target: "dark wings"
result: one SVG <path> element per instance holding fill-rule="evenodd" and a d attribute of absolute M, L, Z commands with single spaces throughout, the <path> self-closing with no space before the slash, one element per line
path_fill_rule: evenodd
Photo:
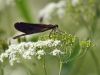
<path fill-rule="evenodd" d="M 35 24 L 27 23 L 19 22 L 21 23 L 16 23 L 15 26 L 16 29 L 27 34 L 30 34 L 37 33 L 49 30 L 55 28 L 55 25 L 51 25 L 41 24 Z"/>
<path fill-rule="evenodd" d="M 19 37 L 22 36 L 35 33 L 43 32 L 48 30 L 53 29 L 58 27 L 58 25 L 54 25 L 50 24 L 49 25 L 43 24 L 33 24 L 29 23 L 19 22 L 20 23 L 15 23 L 15 28 L 20 31 L 24 33 L 24 34 L 19 35 L 14 37 L 14 39 Z"/>

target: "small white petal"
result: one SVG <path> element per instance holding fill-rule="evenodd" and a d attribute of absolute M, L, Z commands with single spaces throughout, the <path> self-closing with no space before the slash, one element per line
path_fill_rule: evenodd
<path fill-rule="evenodd" d="M 54 50 L 49 54 L 52 54 L 54 56 L 60 55 L 65 53 L 60 51 L 61 50 L 56 49 Z"/>
<path fill-rule="evenodd" d="M 38 50 L 36 54 L 38 59 L 41 59 L 41 55 L 42 56 L 46 54 L 44 50 L 39 50 L 39 52 Z"/>
<path fill-rule="evenodd" d="M 43 50 L 39 50 L 39 52 L 38 50 L 36 54 L 39 55 L 45 55 L 45 51 Z"/>

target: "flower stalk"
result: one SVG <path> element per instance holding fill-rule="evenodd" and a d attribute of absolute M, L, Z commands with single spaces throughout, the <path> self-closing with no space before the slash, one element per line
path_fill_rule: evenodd
<path fill-rule="evenodd" d="M 62 66 L 63 64 L 60 59 L 59 66 L 59 75 L 61 75 Z"/>
<path fill-rule="evenodd" d="M 47 75 L 46 65 L 45 56 L 43 58 L 43 63 L 44 75 Z"/>

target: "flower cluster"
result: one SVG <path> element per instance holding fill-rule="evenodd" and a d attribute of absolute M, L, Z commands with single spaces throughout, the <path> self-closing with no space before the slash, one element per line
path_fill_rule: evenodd
<path fill-rule="evenodd" d="M 3 53 L 0 55 L 0 61 L 3 62 L 4 58 L 8 58 L 9 60 L 9 62 L 12 66 L 14 63 L 15 62 L 19 63 L 21 61 L 20 58 L 27 59 L 31 59 L 33 56 L 39 58 L 37 59 L 41 59 L 42 56 L 49 54 L 49 55 L 53 55 L 54 56 L 63 54 L 63 52 L 62 52 L 56 48 L 60 43 L 60 41 L 58 40 L 54 40 L 50 39 L 45 41 L 29 42 L 22 42 L 19 44 L 14 44 L 10 45 L 8 49 Z M 49 47 L 47 48 L 53 47 L 51 51 L 50 49 L 50 52 L 46 52 L 45 47 Z"/>
<path fill-rule="evenodd" d="M 30 60 L 34 58 L 35 59 L 39 60 L 44 58 L 44 57 L 48 58 L 48 56 L 52 56 L 58 58 L 59 60 L 60 58 L 62 62 L 66 62 L 65 63 L 74 59 L 77 57 L 81 56 L 85 54 L 89 48 L 94 46 L 90 40 L 86 41 L 80 41 L 77 37 L 70 35 L 72 34 L 63 33 L 61 34 L 51 34 L 51 40 L 50 37 L 46 36 L 39 37 L 41 38 L 36 42 L 22 42 L 18 44 L 11 44 L 7 50 L 5 50 L 5 52 L 0 54 L 0 61 L 2 62 L 6 59 L 4 58 L 8 59 L 9 62 L 12 66 L 15 63 L 19 63 L 24 61 L 22 60 Z"/>
<path fill-rule="evenodd" d="M 64 52 L 61 52 L 61 50 L 56 49 L 54 50 L 50 53 L 54 56 L 61 55 L 59 54 L 64 54 Z"/>
<path fill-rule="evenodd" d="M 59 18 L 62 18 L 64 15 L 66 5 L 66 1 L 64 0 L 62 0 L 57 3 L 51 3 L 46 6 L 44 7 L 46 8 L 41 9 L 39 13 L 39 18 L 41 19 L 50 20 L 52 15 L 54 12 L 57 13 Z"/>
<path fill-rule="evenodd" d="M 67 2 L 68 4 L 67 0 L 60 0 L 59 2 L 55 3 L 54 2 L 50 3 L 44 7 L 44 8 L 40 10 L 39 15 L 40 22 L 44 20 L 47 21 L 51 20 L 53 18 L 51 17 L 55 15 L 55 14 L 61 19 L 64 17 L 67 6 Z M 79 0 L 71 0 L 71 5 L 75 7 L 79 2 Z"/>

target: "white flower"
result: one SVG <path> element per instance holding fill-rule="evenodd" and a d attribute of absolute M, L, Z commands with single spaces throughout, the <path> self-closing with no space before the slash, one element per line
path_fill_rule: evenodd
<path fill-rule="evenodd" d="M 42 48 L 44 46 L 53 47 L 51 46 L 56 46 L 61 42 L 59 40 L 55 40 L 49 39 L 45 41 L 39 41 L 34 44 L 35 47 L 39 47 Z"/>
<path fill-rule="evenodd" d="M 40 59 L 42 58 L 40 57 L 46 54 L 44 50 L 39 50 L 39 52 L 38 50 L 36 54 L 38 57 L 36 58 Z"/>
<path fill-rule="evenodd" d="M 79 3 L 79 0 L 72 0 L 72 5 L 75 6 Z"/>
<path fill-rule="evenodd" d="M 39 50 L 39 52 L 38 50 L 36 54 L 39 55 L 45 55 L 45 51 L 43 50 Z"/>
<path fill-rule="evenodd" d="M 56 46 L 61 42 L 59 40 L 55 40 L 52 44 L 52 46 Z"/>
<path fill-rule="evenodd" d="M 42 18 L 43 16 L 43 19 L 47 20 L 45 19 L 50 20 L 51 19 L 51 15 L 54 11 L 56 8 L 56 3 L 52 3 L 48 4 L 46 7 L 45 5 L 45 9 L 44 7 L 41 11 L 40 9 L 39 16 L 39 18 Z"/>
<path fill-rule="evenodd" d="M 9 62 L 12 67 L 14 63 L 14 62 L 19 60 L 18 59 L 17 57 L 16 59 L 16 55 L 14 55 L 8 58 L 10 59 Z"/>
<path fill-rule="evenodd" d="M 66 4 L 67 4 L 65 0 L 62 0 L 58 2 L 57 5 L 57 9 L 58 7 L 57 13 L 59 18 L 63 18 L 65 13 Z"/>
<path fill-rule="evenodd" d="M 64 52 L 59 51 L 61 50 L 55 49 L 49 54 L 53 54 L 51 55 L 55 56 L 64 54 Z"/>
<path fill-rule="evenodd" d="M 35 49 L 29 49 L 23 53 L 22 56 L 24 59 L 31 59 L 32 56 L 35 55 L 36 51 L 35 53 Z"/>
<path fill-rule="evenodd" d="M 0 61 L 3 62 L 4 57 L 8 57 L 8 54 L 6 53 L 2 53 L 0 56 Z"/>
<path fill-rule="evenodd" d="M 42 56 L 46 54 L 44 50 L 43 51 L 43 47 L 49 47 L 47 48 L 52 47 L 56 46 L 54 47 L 59 46 L 57 45 L 61 42 L 59 40 L 55 40 L 49 39 L 48 40 L 42 41 L 41 40 L 36 42 L 22 42 L 19 44 L 14 44 L 10 45 L 8 49 L 3 53 L 0 55 L 0 61 L 3 62 L 4 58 L 8 58 L 10 64 L 12 65 L 15 63 L 13 62 L 19 63 L 20 62 L 20 58 L 23 59 L 21 58 L 26 59 L 30 59 L 34 56 L 37 56 L 38 59 L 41 59 L 41 55 Z"/>
<path fill-rule="evenodd" d="M 48 22 L 51 18 L 54 12 L 55 13 L 57 14 L 59 18 L 62 18 L 63 17 L 65 12 L 66 2 L 65 0 L 62 0 L 57 3 L 51 3 L 46 6 L 46 7 L 41 10 L 40 9 L 39 16 L 40 20 L 41 18 L 45 20 L 48 20 Z"/>

